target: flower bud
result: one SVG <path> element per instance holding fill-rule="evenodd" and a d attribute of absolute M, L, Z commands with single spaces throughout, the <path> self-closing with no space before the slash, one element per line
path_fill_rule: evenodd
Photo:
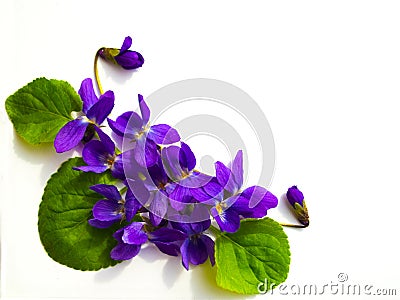
<path fill-rule="evenodd" d="M 132 44 L 132 40 L 129 36 L 125 38 L 121 49 L 109 48 L 103 48 L 99 50 L 99 55 L 104 59 L 122 67 L 123 68 L 129 70 L 136 69 L 142 66 L 144 62 L 144 58 L 140 53 L 135 51 L 129 50 Z"/>
<path fill-rule="evenodd" d="M 286 194 L 288 202 L 290 203 L 293 208 L 295 215 L 299 222 L 305 226 L 306 228 L 309 224 L 309 217 L 308 212 L 305 201 L 304 200 L 304 196 L 302 192 L 296 187 L 298 186 L 291 186 L 293 187 L 289 188 Z"/>

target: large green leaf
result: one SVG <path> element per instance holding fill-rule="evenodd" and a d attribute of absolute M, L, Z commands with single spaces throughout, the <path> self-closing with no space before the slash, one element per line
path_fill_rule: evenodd
<path fill-rule="evenodd" d="M 269 218 L 263 219 L 248 219 L 242 221 L 239 231 L 232 234 L 224 233 L 217 236 L 215 243 L 215 254 L 217 270 L 216 280 L 218 285 L 222 288 L 242 294 L 257 294 L 261 292 L 265 292 L 271 288 L 276 286 L 286 280 L 289 271 L 290 259 L 290 252 L 287 237 L 282 228 L 278 223 Z"/>
<path fill-rule="evenodd" d="M 114 265 L 118 262 L 110 259 L 110 251 L 117 244 L 112 235 L 117 228 L 113 227 L 106 229 L 100 229 L 92 227 L 88 223 L 88 219 L 92 218 L 92 207 L 102 196 L 90 190 L 89 187 L 96 184 L 113 184 L 115 181 L 108 172 L 103 174 L 87 173 L 73 170 L 72 167 L 82 165 L 84 161 L 80 158 L 72 158 L 62 164 L 59 170 L 54 174 L 50 178 L 45 189 L 39 211 L 39 218 L 38 225 L 41 241 L 49 256 L 58 262 L 75 269 L 84 270 L 96 270 Z"/>
<path fill-rule="evenodd" d="M 37 144 L 47 142 L 53 142 L 56 135 L 60 128 L 72 119 L 71 114 L 72 111 L 81 111 L 82 102 L 79 96 L 71 86 L 70 84 L 64 81 L 54 80 L 49 80 L 45 78 L 38 78 L 20 89 L 6 99 L 5 105 L 8 115 L 14 126 L 17 133 L 30 144 Z"/>

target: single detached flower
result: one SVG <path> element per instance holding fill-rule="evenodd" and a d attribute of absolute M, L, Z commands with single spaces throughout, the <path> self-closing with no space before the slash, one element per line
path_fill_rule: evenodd
<path fill-rule="evenodd" d="M 128 260 L 136 256 L 140 251 L 142 244 L 146 243 L 148 239 L 147 234 L 143 230 L 143 223 L 135 222 L 131 224 L 120 229 L 115 232 L 113 236 L 118 242 L 117 246 L 112 249 L 110 255 L 112 259 L 117 260 Z"/>
<path fill-rule="evenodd" d="M 243 180 L 243 155 L 240 149 L 229 168 L 220 162 L 216 162 L 216 178 L 203 187 L 203 192 L 193 195 L 199 200 L 208 204 L 214 204 L 210 211 L 222 231 L 233 233 L 240 229 L 240 218 L 261 218 L 267 215 L 268 209 L 276 207 L 278 203 L 277 197 L 263 187 L 257 186 L 253 186 L 241 191 Z"/>
<path fill-rule="evenodd" d="M 150 111 L 142 95 L 138 95 L 139 105 L 141 113 L 141 116 L 132 111 L 124 113 L 114 121 L 108 118 L 108 123 L 111 129 L 119 136 L 130 139 L 135 142 L 134 155 L 137 162 L 142 166 L 146 166 L 148 167 L 154 165 L 158 160 L 159 155 L 157 147 L 157 144 L 164 145 L 168 145 L 179 141 L 180 137 L 177 131 L 167 124 L 149 125 Z"/>
<path fill-rule="evenodd" d="M 288 190 L 286 194 L 287 198 L 288 201 L 293 208 L 293 210 L 298 221 L 306 227 L 309 226 L 309 217 L 303 193 L 296 187 L 298 186 L 293 186 L 288 189 Z"/>
<path fill-rule="evenodd" d="M 122 197 L 120 193 L 116 187 L 112 185 L 102 184 L 96 184 L 98 185 L 91 186 L 90 189 L 104 196 L 107 199 L 99 200 L 94 206 L 92 212 L 94 218 L 89 220 L 88 223 L 94 227 L 101 228 L 106 228 L 119 221 L 125 220 L 129 222 L 134 216 L 137 212 L 142 206 L 136 199 L 132 193 L 129 189 L 126 194 L 125 201 Z"/>
<path fill-rule="evenodd" d="M 60 153 L 70 150 L 77 146 L 85 137 L 85 132 L 93 132 L 93 126 L 99 127 L 106 118 L 111 112 L 114 106 L 114 94 L 111 90 L 106 92 L 98 98 L 95 93 L 93 87 L 92 80 L 88 78 L 82 81 L 82 83 L 78 92 L 83 102 L 83 106 L 82 111 L 76 119 L 69 122 L 62 127 L 56 136 L 54 142 L 54 146 L 57 152 Z"/>
<path fill-rule="evenodd" d="M 115 150 L 115 144 L 106 134 L 96 127 L 96 130 L 101 140 L 93 140 L 89 142 L 85 145 L 83 149 L 82 154 L 83 159 L 87 166 L 74 167 L 75 170 L 80 170 L 86 172 L 102 173 L 109 169 L 111 170 L 113 177 L 124 180 L 125 178 L 122 161 L 122 154 L 116 155 Z"/>
<path fill-rule="evenodd" d="M 135 51 L 129 50 L 132 44 L 132 38 L 129 36 L 127 36 L 124 41 L 120 49 L 110 48 L 103 48 L 99 50 L 99 55 L 104 59 L 122 67 L 127 70 L 136 69 L 142 66 L 144 62 L 144 58 L 140 53 Z"/>

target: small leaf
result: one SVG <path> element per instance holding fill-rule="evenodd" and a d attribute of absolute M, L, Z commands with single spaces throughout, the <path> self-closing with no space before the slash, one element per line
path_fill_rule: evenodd
<path fill-rule="evenodd" d="M 225 233 L 221 234 L 216 238 L 215 245 L 215 254 L 217 270 L 216 280 L 218 285 L 222 288 L 242 294 L 258 294 L 261 285 L 261 291 L 265 292 L 271 288 L 275 287 L 286 280 L 289 271 L 290 259 L 290 252 L 287 237 L 283 230 L 281 225 L 269 218 L 263 219 L 248 219 L 242 220 L 240 228 L 236 233 L 231 234 Z"/>
<path fill-rule="evenodd" d="M 6 99 L 5 106 L 8 115 L 14 126 L 17 133 L 30 144 L 37 144 L 47 142 L 53 142 L 56 135 L 60 128 L 72 119 L 71 114 L 72 111 L 81 111 L 82 102 L 79 96 L 68 82 L 56 80 L 49 80 L 45 78 L 38 78 L 20 89 Z"/>
<path fill-rule="evenodd" d="M 108 172 L 103 174 L 87 173 L 73 170 L 72 167 L 82 165 L 84 161 L 80 158 L 72 158 L 62 164 L 59 170 L 53 174 L 47 183 L 39 210 L 39 217 L 38 226 L 40 238 L 43 245 L 49 256 L 58 262 L 72 268 L 82 270 L 96 270 L 114 265 L 119 262 L 110 259 L 110 251 L 117 243 L 112 234 L 118 229 L 114 226 L 106 229 L 100 229 L 92 227 L 88 223 L 88 219 L 92 218 L 92 207 L 102 196 L 89 189 L 90 186 L 101 183 L 106 184 L 114 184 L 115 180 Z"/>

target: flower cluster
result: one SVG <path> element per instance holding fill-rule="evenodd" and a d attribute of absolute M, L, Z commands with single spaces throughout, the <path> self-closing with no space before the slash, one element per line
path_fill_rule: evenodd
<path fill-rule="evenodd" d="M 263 218 L 269 209 L 277 206 L 278 198 L 261 186 L 243 187 L 243 152 L 239 150 L 230 164 L 225 164 L 219 161 L 215 163 L 215 177 L 195 170 L 196 158 L 189 145 L 182 141 L 177 130 L 166 124 L 150 124 L 150 110 L 142 95 L 137 96 L 140 113 L 133 111 L 124 112 L 114 120 L 108 118 L 114 105 L 114 94 L 109 91 L 97 98 L 91 79 L 85 79 L 82 83 L 79 93 L 83 102 L 83 109 L 76 119 L 66 124 L 57 135 L 54 145 L 57 152 L 69 151 L 83 141 L 82 157 L 86 165 L 74 167 L 76 171 L 100 173 L 108 172 L 119 181 L 118 187 L 114 185 L 100 184 L 95 185 L 90 188 L 105 198 L 95 204 L 92 211 L 94 216 L 88 221 L 91 226 L 105 229 L 118 223 L 119 227 L 114 234 L 117 244 L 110 254 L 113 260 L 129 260 L 138 254 L 143 244 L 152 243 L 163 253 L 173 256 L 181 255 L 183 266 L 188 270 L 190 264 L 195 265 L 202 264 L 209 259 L 214 265 L 214 242 L 210 235 L 210 227 L 214 226 L 225 232 L 234 233 L 239 229 L 241 218 Z M 114 58 L 118 62 L 130 46 L 129 39 Z M 101 124 L 106 120 L 112 132 L 111 137 L 104 132 Z M 121 141 L 128 146 L 121 150 L 116 147 Z"/>

